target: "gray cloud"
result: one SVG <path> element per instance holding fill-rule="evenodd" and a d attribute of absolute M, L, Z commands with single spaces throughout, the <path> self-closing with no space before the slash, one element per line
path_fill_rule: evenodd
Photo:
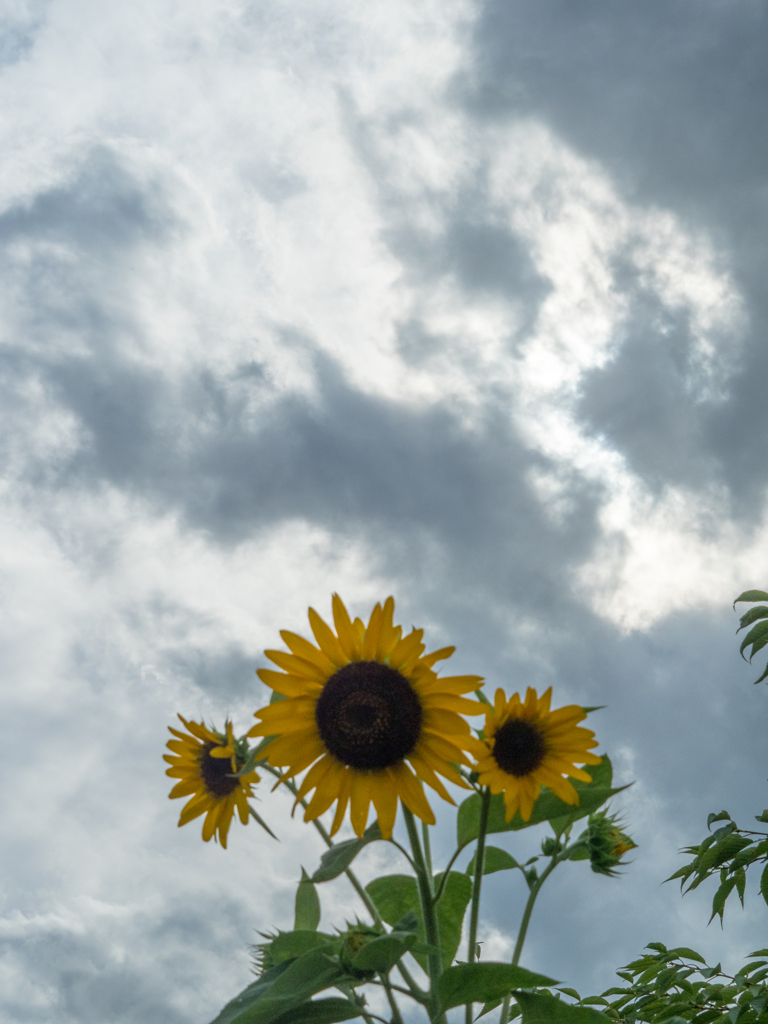
<path fill-rule="evenodd" d="M 334 210 L 347 211 L 350 179 L 366 196 L 387 273 L 419 297 L 412 305 L 382 299 L 393 335 L 391 363 L 401 360 L 409 380 L 433 374 L 438 394 L 422 401 L 358 382 L 348 353 L 330 352 L 324 302 L 344 306 L 324 279 L 314 306 L 309 277 L 351 242 L 341 229 L 279 304 L 279 274 L 260 276 L 253 236 L 287 279 L 327 209 L 328 195 L 274 145 L 258 168 L 239 169 L 217 193 L 198 153 L 146 131 L 150 143 L 175 153 L 165 161 L 108 141 L 72 144 L 69 170 L 9 202 L 0 217 L 3 271 L 2 442 L 13 517 L 50 539 L 23 569 L 32 598 L 6 566 L 10 605 L 47 618 L 33 634 L 51 664 L 3 654 L 12 694 L 36 687 L 48 671 L 53 698 L 68 705 L 59 717 L 25 706 L 6 712 L 15 736 L 61 737 L 78 720 L 76 770 L 61 822 L 73 817 L 116 864 L 104 883 L 83 882 L 77 845 L 70 835 L 59 865 L 29 856 L 39 839 L 21 830 L 8 847 L 12 879 L 3 910 L 22 908 L 19 931 L 2 919 L 14 987 L 0 1004 L 8 1021 L 187 1021 L 216 1007 L 248 980 L 243 948 L 261 913 L 290 910 L 276 856 L 251 849 L 276 892 L 268 906 L 239 900 L 247 858 L 232 850 L 232 876 L 211 886 L 210 861 L 196 860 L 154 780 L 159 732 L 183 700 L 220 720 L 265 698 L 252 676 L 258 657 L 229 620 L 254 614 L 233 581 L 231 607 L 217 615 L 188 593 L 187 565 L 206 555 L 224 574 L 275 528 L 300 522 L 321 531 L 334 551 L 362 550 L 360 575 L 396 587 L 402 621 L 427 622 L 435 644 L 457 643 L 456 670 L 484 672 L 490 689 L 557 686 L 558 702 L 610 705 L 591 721 L 625 779 L 640 780 L 622 801 L 640 845 L 635 864 L 620 881 L 591 877 L 575 897 L 575 869 L 544 900 L 525 961 L 587 991 L 611 984 L 612 972 L 652 938 L 706 948 L 716 960 L 754 946 L 763 924 L 752 911 L 701 937 L 708 895 L 680 899 L 658 883 L 679 864 L 675 848 L 699 838 L 707 812 L 725 806 L 745 822 L 764 805 L 762 692 L 737 660 L 732 611 L 687 608 L 627 637 L 589 605 L 573 581 L 610 532 L 601 518 L 611 486 L 543 455 L 520 424 L 519 396 L 499 376 L 476 385 L 482 400 L 472 418 L 437 369 L 462 332 L 425 313 L 441 286 L 459 306 L 494 300 L 517 312 L 498 348 L 513 370 L 554 287 L 527 237 L 504 220 L 488 186 L 494 138 L 454 185 L 428 184 L 410 193 L 393 171 L 403 155 L 393 141 L 405 124 L 432 145 L 430 116 L 371 112 L 359 81 L 328 117 L 320 145 L 306 128 L 313 155 L 337 146 L 354 170 L 347 179 L 327 156 Z M 626 202 L 671 210 L 683 226 L 710 235 L 745 301 L 750 324 L 740 352 L 724 343 L 725 397 L 709 398 L 694 381 L 691 312 L 654 292 L 630 262 L 606 268 L 628 311 L 612 354 L 579 378 L 576 416 L 587 440 L 602 438 L 657 500 L 674 484 L 705 500 L 713 481 L 730 489 L 730 524 L 757 513 L 765 482 L 764 210 L 764 11 L 758 5 L 487 3 L 479 9 L 469 70 L 435 93 L 435 117 L 458 111 L 477 135 L 524 117 L 541 121 L 610 176 Z M 167 266 L 190 279 L 184 298 L 201 350 L 175 361 L 169 353 L 173 330 L 145 297 Z M 92 785 L 86 765 L 106 758 L 93 736 L 121 722 L 108 753 L 119 767 L 131 829 L 121 853 L 113 776 Z M 70 910 L 85 889 L 102 900 L 117 876 L 148 887 L 158 902 L 116 901 L 107 914 Z M 276 561 L 249 566 L 254 591 L 277 604 L 289 543 Z M 501 877 L 488 889 L 490 923 L 508 933 L 514 916 Z M 458 384 L 476 381 L 486 355 L 468 339 L 453 363 Z M 285 383 L 267 342 L 308 366 L 306 388 Z M 193 90 L 189 117 L 206 153 L 219 143 Z M 283 845 L 289 873 L 318 854 L 298 839 L 298 825 Z M 531 481 L 537 472 L 565 478 L 566 500 L 542 497 Z M 306 75 L 317 84 L 340 55 L 325 39 Z M 213 312 L 194 305 L 200 280 L 230 291 Z M 183 207 L 196 189 L 214 211 L 204 229 Z M 176 529 L 126 547 L 126 523 L 152 533 L 161 521 Z M 146 841 L 159 881 L 131 874 Z M 283 627 L 306 631 L 294 610 L 305 603 L 302 578 Z M 119 562 L 145 550 L 142 584 Z M 450 815 L 441 814 L 437 852 L 449 853 Z M 303 230 L 292 249 L 279 230 L 294 217 Z M 137 101 L 146 118 L 158 102 L 154 93 Z M 175 541 L 192 553 L 162 562 Z M 298 59 L 283 35 L 279 23 L 286 67 Z M 322 575 L 334 590 L 341 572 L 332 564 Z M 157 577 L 176 570 L 176 586 L 164 590 Z M 198 280 L 188 268 L 195 258 L 207 267 Z M 11 552 L 19 535 L 3 522 Z"/>

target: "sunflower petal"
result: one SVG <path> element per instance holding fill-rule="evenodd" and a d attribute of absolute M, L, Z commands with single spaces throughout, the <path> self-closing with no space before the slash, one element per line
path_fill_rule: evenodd
<path fill-rule="evenodd" d="M 346 608 L 338 594 L 332 594 L 332 609 L 334 622 L 339 644 L 350 662 L 359 660 L 360 653 L 361 639 L 354 627 Z"/>
<path fill-rule="evenodd" d="M 349 659 L 345 654 L 343 649 L 336 636 L 330 628 L 314 609 L 310 607 L 308 611 L 308 616 L 313 633 L 321 650 L 332 662 L 339 669 L 349 663 Z"/>
<path fill-rule="evenodd" d="M 293 654 L 314 665 L 326 676 L 332 675 L 336 667 L 327 655 L 307 640 L 299 635 L 286 630 L 281 630 L 280 636 Z"/>
<path fill-rule="evenodd" d="M 390 838 L 394 827 L 398 804 L 396 787 L 386 769 L 381 774 L 374 777 L 371 788 L 371 792 L 380 830 L 385 840 Z"/>

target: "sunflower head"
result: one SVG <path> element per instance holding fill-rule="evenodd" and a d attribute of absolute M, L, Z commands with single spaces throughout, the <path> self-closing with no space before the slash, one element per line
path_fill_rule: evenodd
<path fill-rule="evenodd" d="M 485 741 L 476 748 L 478 781 L 482 785 L 488 785 L 494 794 L 503 792 L 507 822 L 519 810 L 522 820 L 528 821 L 542 785 L 546 786 L 568 804 L 578 804 L 578 794 L 565 775 L 589 782 L 591 777 L 576 764 L 598 764 L 602 759 L 589 751 L 597 744 L 592 731 L 576 725 L 587 716 L 583 708 L 574 705 L 550 711 L 551 687 L 539 698 L 535 690 L 529 687 L 524 702 L 517 693 L 507 699 L 502 689 L 497 690 L 494 705 L 486 707 Z"/>
<path fill-rule="evenodd" d="M 253 796 L 252 785 L 260 779 L 255 770 L 239 777 L 234 777 L 245 765 L 248 754 L 247 741 L 234 739 L 231 723 L 227 721 L 223 735 L 201 723 L 189 721 L 178 715 L 187 732 L 168 727 L 174 738 L 168 741 L 167 746 L 171 753 L 163 756 L 171 766 L 165 773 L 178 780 L 168 797 L 172 799 L 187 796 L 191 798 L 182 810 L 179 822 L 181 826 L 205 813 L 202 835 L 206 842 L 215 836 L 226 849 L 228 830 L 236 808 L 243 824 L 248 823 L 249 813 L 248 799 Z"/>
<path fill-rule="evenodd" d="M 438 678 L 433 665 L 454 653 L 452 646 L 424 655 L 423 631 L 414 629 L 405 637 L 401 627 L 393 625 L 394 601 L 391 597 L 373 608 L 367 625 L 357 617 L 353 622 L 338 594 L 333 596 L 333 629 L 310 607 L 309 619 L 315 643 L 289 631 L 280 632 L 289 651 L 266 650 L 265 655 L 282 671 L 259 669 L 258 677 L 283 698 L 256 713 L 258 723 L 248 735 L 275 737 L 264 753 L 271 766 L 286 769 L 286 779 L 309 769 L 299 788 L 299 800 L 314 790 L 305 813 L 305 821 L 316 818 L 337 802 L 331 835 L 339 829 L 349 805 L 351 822 L 357 836 L 363 836 L 372 802 L 384 837 L 391 836 L 399 799 L 422 820 L 434 824 L 434 816 L 422 789 L 422 781 L 453 803 L 438 775 L 460 786 L 466 785 L 454 766 L 471 764 L 465 752 L 473 746 L 470 730 L 462 715 L 479 715 L 483 706 L 462 696 L 482 684 L 479 675 Z"/>

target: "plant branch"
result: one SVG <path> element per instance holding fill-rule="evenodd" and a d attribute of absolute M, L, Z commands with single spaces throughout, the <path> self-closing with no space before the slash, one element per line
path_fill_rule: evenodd
<path fill-rule="evenodd" d="M 467 962 L 472 964 L 476 958 L 476 948 L 480 898 L 485 860 L 485 846 L 491 793 L 489 787 L 484 787 L 481 793 L 481 802 L 479 828 L 476 848 L 468 943 Z M 472 1024 L 472 1002 L 466 1004 L 465 1014 L 466 1024 Z"/>
<path fill-rule="evenodd" d="M 414 865 L 416 873 L 425 932 L 426 942 L 440 950 L 439 932 L 431 883 L 419 838 L 415 821 L 412 813 L 403 803 L 403 813 L 413 854 Z M 429 953 L 428 959 L 429 975 L 430 979 L 431 1013 L 433 1024 L 445 1024 L 445 1015 L 439 1011 L 437 996 L 435 990 L 436 983 L 442 971 L 442 954 L 439 952 Z"/>

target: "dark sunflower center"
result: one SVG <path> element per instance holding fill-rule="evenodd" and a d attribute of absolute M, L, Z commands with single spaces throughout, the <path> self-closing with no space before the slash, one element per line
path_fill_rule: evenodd
<path fill-rule="evenodd" d="M 523 777 L 528 775 L 541 765 L 546 753 L 546 746 L 544 738 L 537 726 L 521 719 L 511 719 L 502 725 L 496 734 L 493 755 L 500 768 L 505 772 L 516 777 Z"/>
<path fill-rule="evenodd" d="M 232 771 L 231 758 L 213 758 L 209 752 L 214 744 L 207 744 L 199 759 L 201 773 L 205 786 L 209 793 L 216 797 L 223 797 L 229 795 L 239 784 L 239 780 L 231 775 Z"/>
<path fill-rule="evenodd" d="M 397 671 L 378 662 L 351 662 L 328 679 L 316 704 L 315 716 L 320 735 L 326 747 L 338 760 L 354 769 L 378 770 L 395 765 L 413 751 L 421 732 L 422 716 L 421 703 L 409 682 Z"/>

